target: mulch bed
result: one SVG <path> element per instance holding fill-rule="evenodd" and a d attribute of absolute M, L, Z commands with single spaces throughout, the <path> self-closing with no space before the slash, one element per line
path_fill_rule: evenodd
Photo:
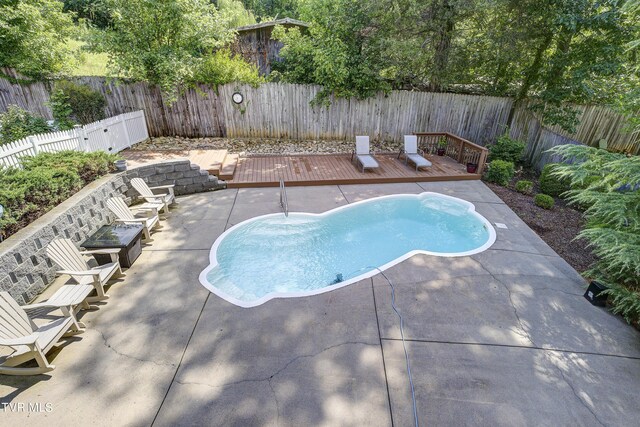
<path fill-rule="evenodd" d="M 515 191 L 515 181 L 525 179 L 532 181 L 537 187 L 537 180 L 530 171 L 525 171 L 516 176 L 508 186 L 504 187 L 490 183 L 486 183 L 491 189 L 496 194 L 532 229 L 552 248 L 575 269 L 582 274 L 596 259 L 584 239 L 574 240 L 584 225 L 583 213 L 571 207 L 563 200 L 556 198 L 554 207 L 550 210 L 543 209 L 534 204 L 533 196 L 539 191 L 535 186 L 532 195 L 525 195 Z"/>

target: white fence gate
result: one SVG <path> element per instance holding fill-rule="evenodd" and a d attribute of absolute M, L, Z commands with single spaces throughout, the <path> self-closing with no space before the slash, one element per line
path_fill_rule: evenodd
<path fill-rule="evenodd" d="M 20 167 L 20 159 L 25 156 L 32 156 L 42 152 L 56 152 L 66 150 L 76 150 L 89 152 L 102 151 L 116 153 L 137 143 L 149 138 L 144 111 L 140 110 L 112 117 L 80 127 L 71 130 L 55 132 L 31 136 L 0 146 L 0 167 Z"/>

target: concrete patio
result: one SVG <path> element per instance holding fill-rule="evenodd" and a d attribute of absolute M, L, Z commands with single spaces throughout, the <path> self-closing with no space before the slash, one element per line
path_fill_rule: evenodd
<path fill-rule="evenodd" d="M 413 424 L 411 399 L 398 320 L 391 306 L 391 289 L 381 276 L 313 297 L 274 300 L 253 309 L 241 309 L 211 294 L 198 283 L 199 272 L 208 265 L 209 248 L 222 231 L 250 217 L 280 211 L 277 188 L 223 190 L 183 197 L 126 276 L 108 290 L 111 297 L 99 310 L 81 314 L 88 330 L 48 357 L 57 367 L 51 374 L 34 377 L 0 377 L 0 425 L 185 426 L 308 426 L 312 425 L 369 426 L 405 426 Z M 491 249 L 469 257 L 451 258 L 418 255 L 388 270 L 387 275 L 396 285 L 396 304 L 403 315 L 421 425 L 636 425 L 640 416 L 640 334 L 604 309 L 592 306 L 582 297 L 584 280 L 480 181 L 296 187 L 287 189 L 290 211 L 322 212 L 352 202 L 381 195 L 435 191 L 469 200 L 490 221 L 505 223 L 509 229 L 497 229 L 498 239 Z"/>

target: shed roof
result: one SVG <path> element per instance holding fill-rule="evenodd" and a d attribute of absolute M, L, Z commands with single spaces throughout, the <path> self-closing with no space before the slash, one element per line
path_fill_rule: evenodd
<path fill-rule="evenodd" d="M 298 20 L 290 18 L 282 18 L 284 19 L 273 20 L 275 21 L 262 22 L 255 24 L 240 27 L 236 28 L 236 31 L 241 32 L 245 31 L 249 31 L 261 28 L 270 27 L 277 25 L 294 25 L 303 27 L 307 28 L 310 26 L 308 23 Z"/>

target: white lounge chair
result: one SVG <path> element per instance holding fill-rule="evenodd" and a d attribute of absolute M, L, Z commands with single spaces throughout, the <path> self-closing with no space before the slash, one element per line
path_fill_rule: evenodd
<path fill-rule="evenodd" d="M 76 321 L 71 306 L 60 306 L 65 316 L 39 326 L 32 321 L 27 314 L 8 293 L 3 291 L 0 295 L 0 340 L 0 345 L 11 347 L 14 351 L 10 355 L 5 357 L 0 366 L 0 374 L 15 375 L 36 375 L 51 371 L 56 367 L 49 363 L 45 354 L 58 342 L 60 337 L 82 333 L 81 324 Z M 17 367 L 21 364 L 34 358 L 38 362 L 38 367 Z"/>
<path fill-rule="evenodd" d="M 175 202 L 174 185 L 169 185 L 153 187 L 149 187 L 145 181 L 140 178 L 132 178 L 131 183 L 134 188 L 148 203 L 161 204 L 165 213 L 169 213 L 169 205 Z M 162 191 L 163 194 L 154 194 L 152 190 Z"/>
<path fill-rule="evenodd" d="M 120 249 L 101 249 L 89 251 L 79 251 L 71 240 L 59 238 L 54 240 L 46 247 L 47 256 L 64 269 L 56 272 L 58 274 L 68 274 L 81 285 L 91 284 L 97 292 L 97 297 L 91 297 L 89 301 L 98 301 L 108 299 L 108 297 L 105 293 L 104 286 L 113 275 L 122 273 L 118 257 Z M 112 262 L 91 268 L 83 257 L 83 255 L 91 255 L 94 254 L 109 254 Z"/>
<path fill-rule="evenodd" d="M 432 166 L 432 163 L 418 153 L 423 151 L 418 149 L 417 142 L 417 135 L 404 135 L 404 149 L 399 153 L 398 158 L 402 155 L 404 155 L 406 165 L 410 161 L 415 164 L 415 169 L 417 172 L 419 168 L 424 167 L 428 167 Z"/>
<path fill-rule="evenodd" d="M 356 161 L 360 163 L 362 167 L 362 173 L 367 169 L 374 169 L 379 167 L 379 164 L 373 156 L 370 150 L 369 137 L 367 136 L 356 136 L 356 149 L 354 154 L 352 154 L 351 160 L 353 161 L 355 155 Z"/>
<path fill-rule="evenodd" d="M 115 214 L 117 218 L 114 222 L 125 224 L 141 224 L 143 227 L 144 239 L 149 240 L 150 238 L 150 231 L 159 225 L 159 216 L 157 210 L 145 209 L 147 217 L 142 218 L 136 217 L 126 204 L 122 198 L 118 197 L 114 197 L 107 200 L 107 207 Z"/>

